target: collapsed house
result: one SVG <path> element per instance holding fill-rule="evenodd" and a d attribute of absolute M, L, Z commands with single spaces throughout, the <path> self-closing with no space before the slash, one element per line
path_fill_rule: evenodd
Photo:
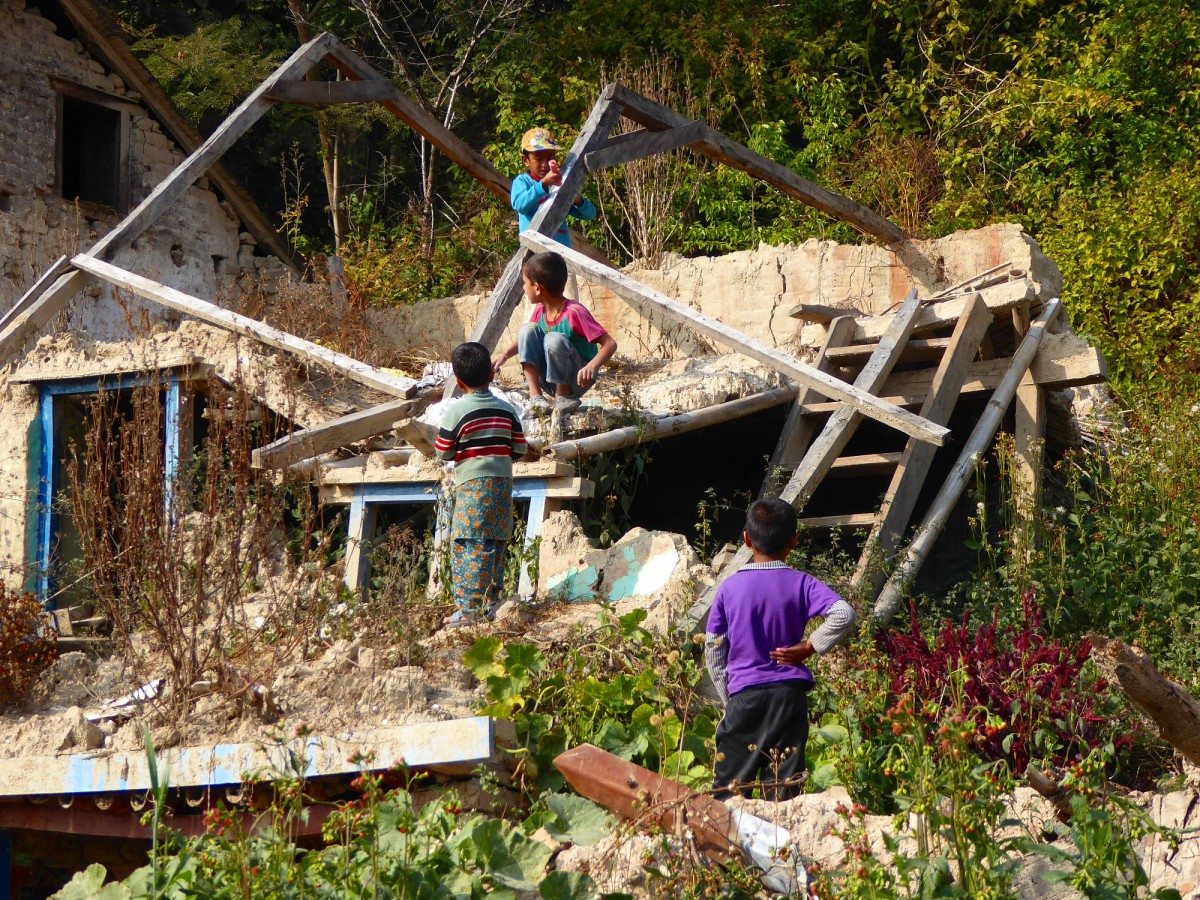
<path fill-rule="evenodd" d="M 1016 226 L 998 226 L 930 241 L 916 241 L 876 213 L 813 184 L 712 130 L 616 85 L 606 87 L 563 163 L 563 188 L 541 208 L 491 293 L 363 314 L 401 352 L 441 355 L 464 337 L 493 346 L 520 322 L 520 265 L 527 251 L 558 250 L 580 281 L 581 298 L 610 328 L 633 375 L 596 391 L 580 415 L 531 424 L 542 459 L 515 464 L 514 493 L 523 506 L 526 544 L 542 536 L 538 583 L 525 572 L 520 590 L 576 601 L 657 602 L 659 628 L 702 623 L 715 581 L 744 562 L 739 552 L 714 571 L 681 542 L 640 533 L 604 552 L 581 540 L 566 508 L 596 488 L 576 467 L 586 457 L 772 416 L 764 461 L 733 466 L 748 487 L 793 501 L 810 530 L 859 531 L 857 581 L 870 587 L 879 615 L 887 617 L 921 565 L 1010 408 L 1026 503 L 1036 503 L 1045 446 L 1070 430 L 1068 389 L 1104 380 L 1103 359 L 1062 325 L 1059 271 Z M 92 651 L 105 642 L 95 611 L 74 603 L 62 574 L 73 525 L 64 510 L 64 467 L 87 397 L 149 384 L 162 387 L 163 490 L 186 463 L 210 404 L 207 384 L 238 385 L 275 419 L 252 457 L 257 467 L 309 481 L 323 506 L 344 511 L 345 545 L 340 574 L 351 597 L 364 592 L 381 514 L 396 506 L 433 508 L 442 499 L 440 467 L 431 459 L 428 431 L 452 389 L 435 370 L 427 379 L 375 366 L 235 310 L 245 291 L 303 290 L 288 251 L 250 199 L 219 166 L 219 156 L 275 103 L 381 103 L 497 194 L 507 198 L 508 180 L 334 37 L 323 34 L 299 49 L 204 141 L 193 133 L 93 4 L 64 0 L 41 13 L 9 3 L 0 18 L 23 51 L 3 61 L 54 77 L 4 79 L 0 98 L 19 113 L 0 120 L 11 155 L 0 161 L 0 296 L 8 307 L 0 322 L 4 414 L 0 570 L 9 589 L 31 591 L 45 604 L 63 649 Z M 590 172 L 682 147 L 743 171 L 854 226 L 879 243 L 848 246 L 818 241 L 700 260 L 669 259 L 660 269 L 616 269 L 588 248 L 568 250 L 550 240 Z M 0 770 L 0 840 L 69 870 L 81 844 L 48 834 L 127 842 L 146 839 L 138 818 L 150 785 L 133 730 L 119 724 L 160 690 L 149 681 L 92 711 L 79 708 L 93 698 L 74 693 L 62 733 L 11 742 Z M 368 664 L 365 649 L 335 644 L 324 653 L 325 674 L 362 672 L 351 690 L 380 682 L 408 695 L 403 725 L 382 718 L 393 694 L 380 694 L 293 748 L 328 797 L 345 790 L 359 768 L 344 764 L 350 754 L 451 778 L 500 759 L 505 730 L 490 719 L 471 716 L 469 691 L 436 710 L 422 708 L 437 692 L 412 688 L 413 666 Z M 251 803 L 244 773 L 277 765 L 248 735 L 170 749 L 182 830 L 200 830 L 198 813 L 214 802 Z M 668 583 L 699 568 L 700 595 Z M 716 452 L 696 461 L 693 479 L 722 465 Z M 305 79 L 320 64 L 339 72 L 338 81 Z M 322 680 L 300 661 L 293 682 Z M 107 149 L 93 155 L 73 151 L 81 139 Z M 270 686 L 248 684 L 265 709 Z M 70 653 L 71 665 L 94 671 L 97 664 Z M 12 727 L 38 731 L 25 717 Z"/>

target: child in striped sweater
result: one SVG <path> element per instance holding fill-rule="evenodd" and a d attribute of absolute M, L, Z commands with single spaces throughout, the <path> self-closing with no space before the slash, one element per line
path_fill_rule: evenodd
<path fill-rule="evenodd" d="M 481 343 L 467 342 L 456 347 L 452 354 L 452 367 L 463 396 L 443 417 L 435 448 L 443 460 L 454 462 L 454 491 L 451 536 L 451 568 L 456 612 L 446 621 L 450 627 L 471 624 L 488 618 L 498 603 L 503 581 L 505 556 L 513 525 L 512 460 L 524 456 L 528 449 L 518 414 L 512 406 L 489 391 L 493 370 L 489 352 Z"/>

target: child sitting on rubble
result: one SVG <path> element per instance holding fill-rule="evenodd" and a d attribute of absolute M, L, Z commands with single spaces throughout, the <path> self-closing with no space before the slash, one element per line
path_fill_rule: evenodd
<path fill-rule="evenodd" d="M 445 623 L 453 628 L 488 619 L 498 603 L 504 575 L 506 553 L 513 527 L 512 460 L 527 453 L 526 439 L 516 409 L 490 391 L 492 367 L 488 349 L 475 341 L 459 344 L 452 352 L 452 369 L 464 396 L 445 413 L 434 447 L 444 461 L 453 461 L 454 494 L 451 533 L 451 568 L 453 593 L 457 610 Z"/>
<path fill-rule="evenodd" d="M 528 170 L 513 179 L 510 194 L 510 202 L 513 209 L 518 215 L 518 231 L 527 230 L 540 205 L 548 200 L 562 183 L 562 177 L 558 167 L 557 156 L 560 147 L 547 129 L 538 127 L 529 130 L 522 136 L 521 147 L 522 160 Z M 579 196 L 569 209 L 569 216 L 582 220 L 590 220 L 596 218 L 597 210 L 594 203 Z M 555 241 L 571 247 L 570 235 L 565 220 L 554 236 Z"/>
<path fill-rule="evenodd" d="M 582 304 L 563 296 L 567 278 L 567 265 L 560 253 L 546 252 L 529 256 L 522 269 L 525 296 L 534 306 L 529 321 L 520 328 L 518 339 L 493 359 L 493 367 L 497 372 L 501 365 L 514 355 L 518 355 L 529 389 L 531 413 L 544 413 L 552 407 L 545 394 L 552 394 L 554 409 L 567 414 L 579 408 L 581 396 L 594 384 L 600 369 L 616 351 L 617 343 Z"/>
<path fill-rule="evenodd" d="M 752 551 L 752 561 L 721 583 L 710 612 L 706 629 L 705 656 L 710 677 L 727 708 L 716 734 L 715 787 L 719 798 L 735 791 L 747 797 L 755 784 L 760 785 L 764 799 L 778 801 L 799 795 L 809 728 L 807 697 L 815 679 L 804 663 L 815 654 L 824 654 L 849 634 L 856 617 L 855 610 L 834 591 L 812 575 L 791 568 L 785 561 L 797 542 L 797 514 L 790 504 L 778 498 L 756 501 L 748 511 L 743 540 Z M 810 618 L 826 618 L 810 639 L 803 638 Z"/>

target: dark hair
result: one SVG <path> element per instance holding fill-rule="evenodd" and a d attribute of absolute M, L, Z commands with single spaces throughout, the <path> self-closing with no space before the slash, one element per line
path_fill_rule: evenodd
<path fill-rule="evenodd" d="M 777 555 L 786 549 L 797 532 L 798 518 L 795 509 L 786 501 L 777 498 L 758 500 L 749 507 L 745 528 L 753 547 L 761 553 L 771 556 Z"/>
<path fill-rule="evenodd" d="M 561 296 L 565 288 L 568 277 L 568 271 L 565 261 L 561 255 L 552 251 L 532 255 L 523 263 L 522 272 L 531 282 L 540 284 L 553 294 Z"/>
<path fill-rule="evenodd" d="M 493 369 L 490 354 L 485 346 L 476 342 L 463 342 L 453 349 L 451 359 L 453 372 L 467 387 L 478 388 L 487 386 L 490 382 Z"/>

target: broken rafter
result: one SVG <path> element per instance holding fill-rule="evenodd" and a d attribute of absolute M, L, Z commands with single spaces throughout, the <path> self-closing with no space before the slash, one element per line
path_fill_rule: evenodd
<path fill-rule="evenodd" d="M 254 338 L 268 345 L 295 355 L 307 363 L 329 368 L 370 387 L 405 398 L 415 383 L 412 379 L 394 376 L 346 355 L 318 345 L 278 329 L 86 255 L 79 255 L 72 260 L 72 264 L 92 275 L 158 304 L 233 332 Z"/>
<path fill-rule="evenodd" d="M 611 141 L 603 146 L 586 154 L 583 160 L 585 168 L 591 173 L 605 168 L 676 150 L 694 143 L 707 135 L 708 127 L 703 121 L 694 121 L 663 131 L 642 131 L 634 133 L 637 139 L 623 140 L 615 143 Z"/>
<path fill-rule="evenodd" d="M 907 237 L 901 228 L 863 205 L 827 190 L 801 177 L 789 169 L 744 147 L 705 125 L 701 139 L 688 145 L 704 156 L 747 173 L 810 206 L 849 223 L 863 232 L 888 243 L 902 241 Z M 660 131 L 690 125 L 692 120 L 623 86 L 614 84 L 612 96 L 621 105 L 624 116 L 650 129 Z"/>
<path fill-rule="evenodd" d="M 676 415 L 667 416 L 642 424 L 620 428 L 592 436 L 559 442 L 546 447 L 543 452 L 557 459 L 568 460 L 610 451 L 675 436 L 701 428 L 747 416 L 788 402 L 796 396 L 796 388 L 790 387 L 769 390 L 735 400 Z"/>
<path fill-rule="evenodd" d="M 358 81 L 289 81 L 278 84 L 267 93 L 268 99 L 275 102 L 287 102 L 313 106 L 325 106 L 383 101 L 393 99 L 399 92 L 395 85 L 386 79 L 380 78 Z"/>
<path fill-rule="evenodd" d="M 948 429 L 925 421 L 909 412 L 882 401 L 865 390 L 846 383 L 805 363 L 794 356 L 776 349 L 695 311 L 638 282 L 612 267 L 597 263 L 543 235 L 527 231 L 519 236 L 525 246 L 537 251 L 554 250 L 562 255 L 570 268 L 619 295 L 646 314 L 659 313 L 754 359 L 758 360 L 826 396 L 841 400 L 868 416 L 914 437 L 941 445 L 948 434 Z"/>
<path fill-rule="evenodd" d="M 927 556 L 963 491 L 973 475 L 976 462 L 993 439 L 1005 412 L 1026 372 L 1032 363 L 1049 325 L 1058 316 L 1061 306 L 1059 299 L 1053 299 L 1046 306 L 1023 339 L 1012 359 L 1012 364 L 993 395 L 971 434 L 949 476 L 932 502 L 923 522 L 910 544 L 903 560 L 892 574 L 876 602 L 873 615 L 880 623 L 886 623 L 894 614 L 910 584 Z"/>

